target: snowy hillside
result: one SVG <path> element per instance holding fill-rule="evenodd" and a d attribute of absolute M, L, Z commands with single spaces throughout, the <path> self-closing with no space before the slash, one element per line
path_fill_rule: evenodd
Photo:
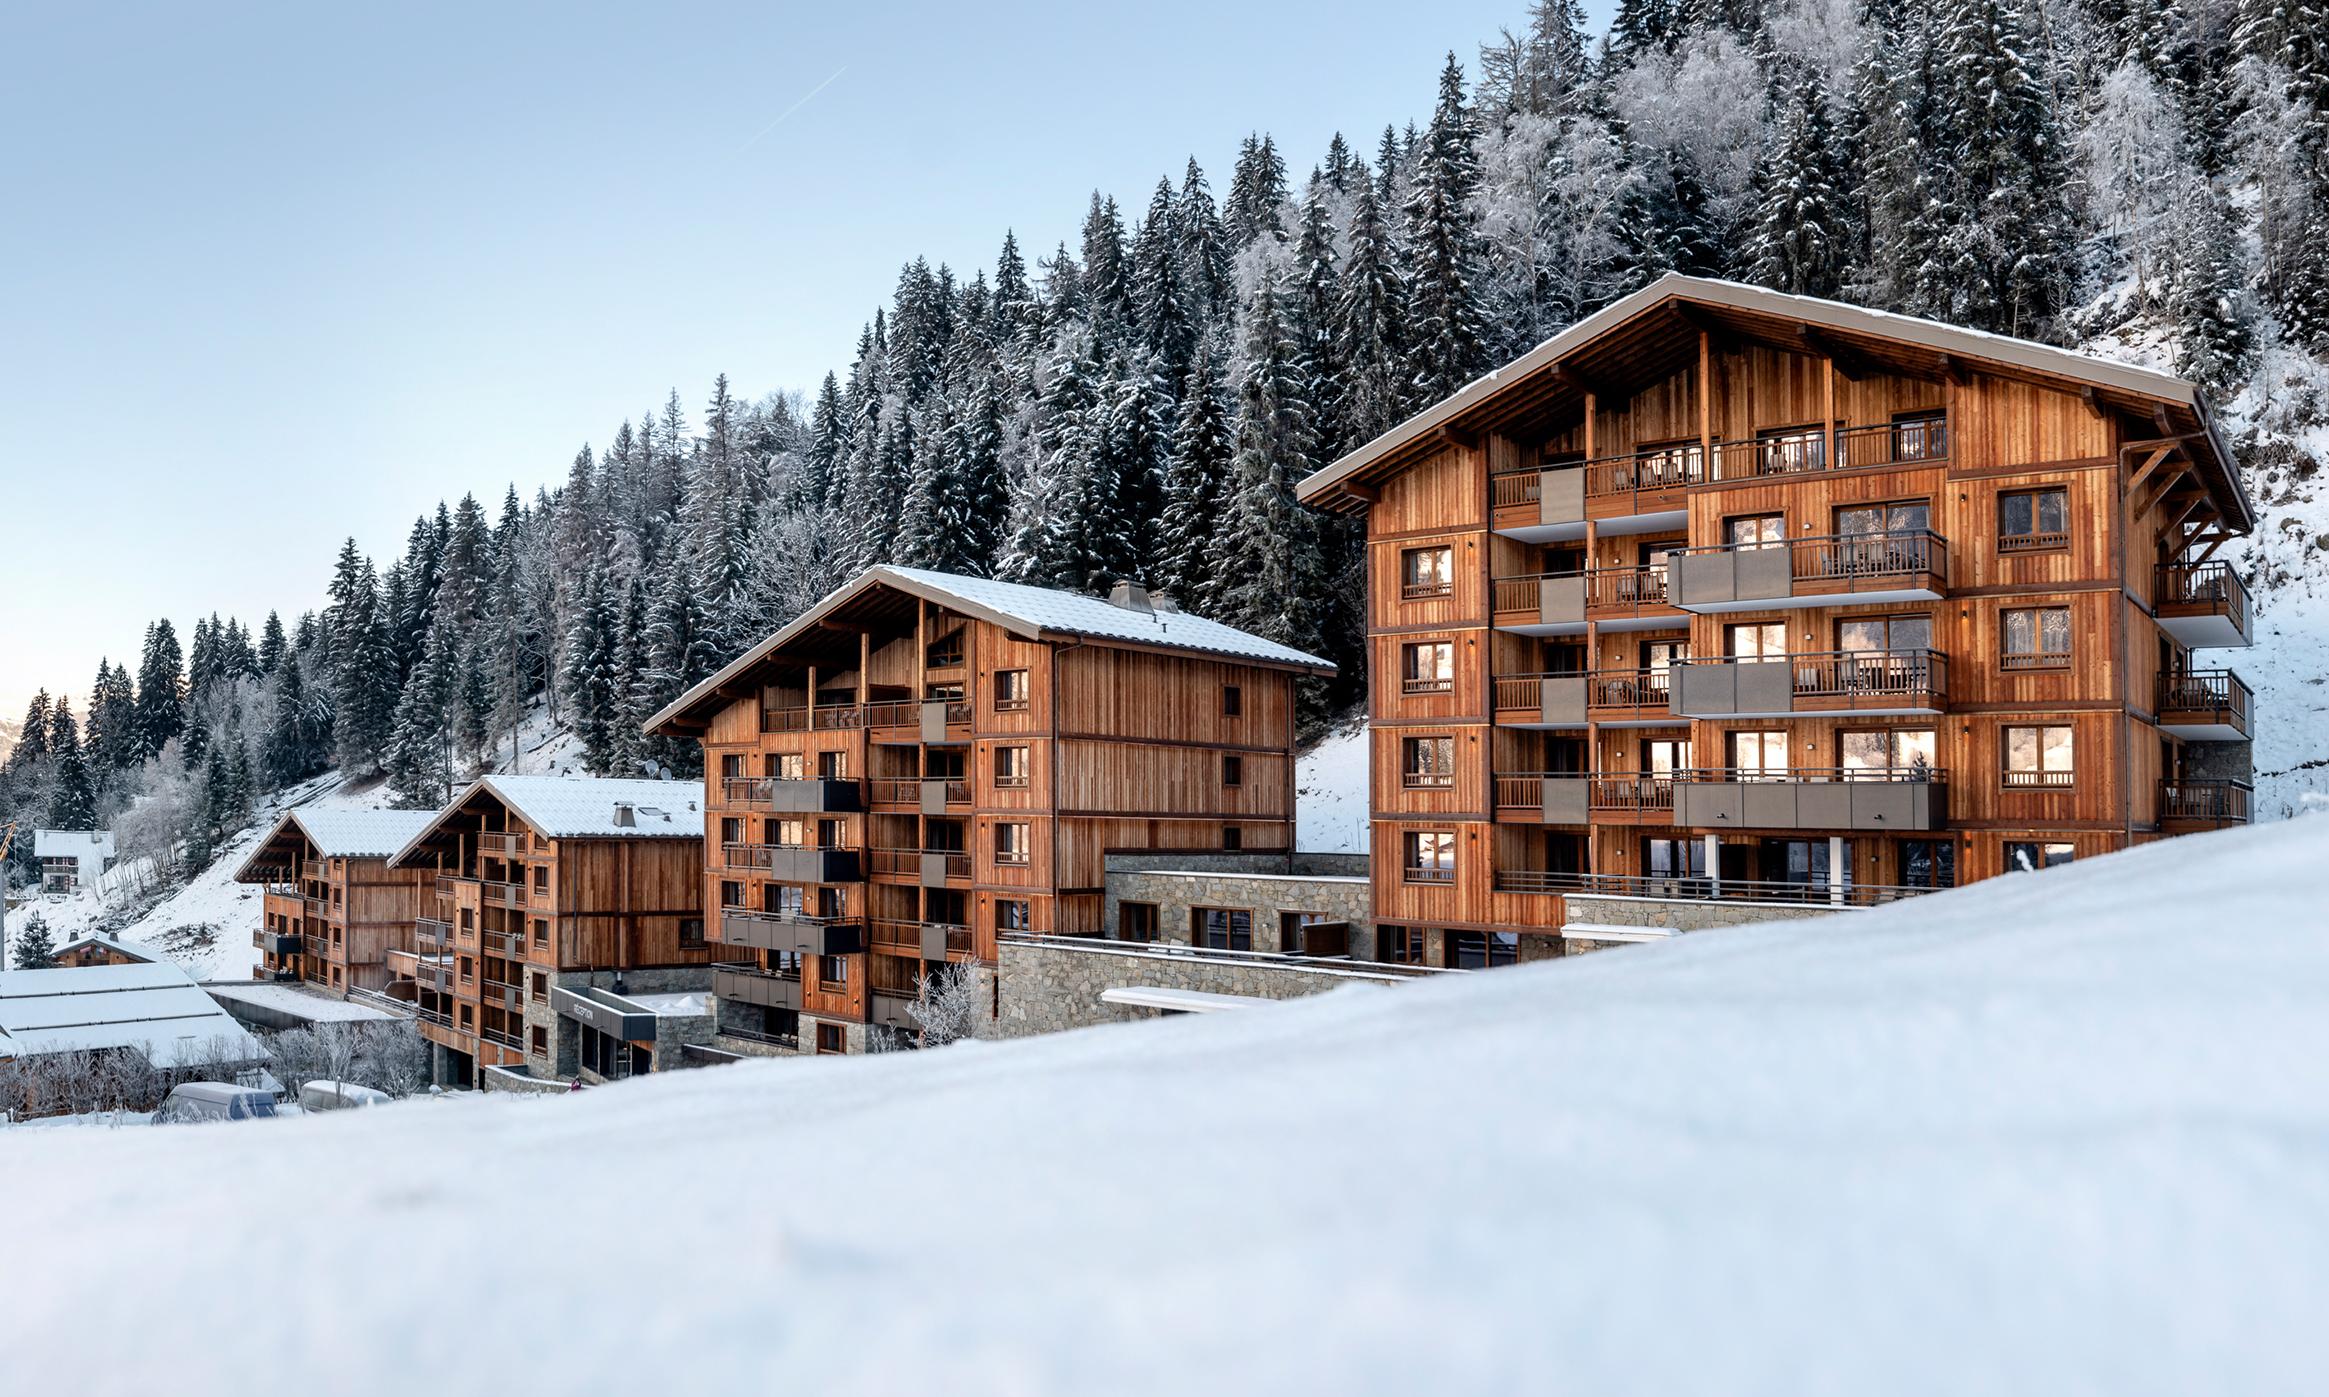
<path fill-rule="evenodd" d="M 2329 1362 L 2329 1170 L 2329 943 L 2301 869 L 2329 860 L 2329 817 L 2191 838 L 1848 917 L 1695 935 L 1546 965 L 1333 995 L 1266 1009 L 894 1056 L 766 1062 L 657 1077 L 567 1098 L 430 1103 L 266 1125 L 0 1134 L 12 1192 L 77 1200 L 11 1219 L 14 1286 L 0 1325 L 12 1389 L 83 1394 L 601 1392 L 653 1378 L 668 1390 L 759 1392 L 774 1372 L 799 1390 L 997 1392 L 2183 1393 L 2304 1391 Z M 493 1291 L 492 1329 L 540 1342 L 480 1344 L 431 1278 L 499 1274 L 512 1256 L 510 1196 L 459 1162 L 486 1159 L 580 1260 Z M 332 1179 L 285 1219 L 282 1179 Z M 110 1315 L 103 1364 L 91 1361 L 89 1307 Z M 718 1180 L 750 1176 L 749 1197 L 713 1201 Z M 610 1273 L 654 1278 L 605 1304 Z"/>
<path fill-rule="evenodd" d="M 1296 778 L 1297 816 L 1297 849 L 1307 852 L 1367 852 L 1370 838 L 1369 741 L 1363 716 L 1331 733 L 1298 758 Z"/>

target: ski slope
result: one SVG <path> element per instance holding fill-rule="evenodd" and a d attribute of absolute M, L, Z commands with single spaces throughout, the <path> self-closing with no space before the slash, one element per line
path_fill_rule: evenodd
<path fill-rule="evenodd" d="M 2329 817 L 2203 836 L 1835 919 L 1711 932 L 1536 966 L 1339 993 L 1280 1006 L 916 1054 L 762 1062 L 652 1078 L 569 1097 L 422 1102 L 303 1120 L 174 1129 L 0 1132 L 0 1166 L 16 1199 L 71 1197 L 73 1207 L 11 1208 L 0 1344 L 10 1391 L 141 1394 L 769 1391 L 1005 1393 L 2264 1393 L 2315 1390 L 2329 1353 L 2329 939 L 2316 872 L 2329 858 Z"/>

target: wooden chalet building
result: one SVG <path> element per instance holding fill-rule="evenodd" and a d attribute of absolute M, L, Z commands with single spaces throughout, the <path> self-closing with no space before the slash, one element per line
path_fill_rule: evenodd
<path fill-rule="evenodd" d="M 472 1083 L 480 1069 L 504 1066 L 541 1079 L 618 1078 L 649 1069 L 656 1045 L 651 1015 L 607 1013 L 596 990 L 629 997 L 706 991 L 714 950 L 706 941 L 702 910 L 702 791 L 696 783 L 497 774 L 474 781 L 400 847 L 389 866 L 425 877 L 430 900 L 416 918 L 409 960 L 422 1034 L 442 1050 L 435 1068 L 439 1081 Z"/>
<path fill-rule="evenodd" d="M 422 912 L 429 881 L 422 871 L 389 868 L 386 860 L 430 821 L 428 811 L 310 808 L 286 812 L 266 834 L 234 875 L 238 882 L 263 886 L 261 926 L 252 934 L 261 956 L 253 977 L 303 981 L 344 997 L 349 994 L 409 1001 L 413 996 L 409 962 L 415 918 Z"/>
<path fill-rule="evenodd" d="M 1174 609 L 1170 601 L 1121 584 L 1109 599 L 913 569 L 873 567 L 655 716 L 650 732 L 699 738 L 706 754 L 706 904 L 717 909 L 719 1041 L 733 1047 L 855 1052 L 872 1029 L 914 1031 L 909 1005 L 932 965 L 995 962 L 999 936 L 1102 933 L 1106 854 L 1123 850 L 1291 850 L 1293 831 L 1294 681 L 1333 668 L 1321 659 Z"/>
<path fill-rule="evenodd" d="M 1599 312 L 1304 481 L 1305 500 L 1367 518 L 1375 918 L 1388 956 L 1466 966 L 1549 953 L 1579 896 L 1865 903 L 2246 819 L 2250 690 L 2206 650 L 2250 643 L 2249 602 L 2219 547 L 2253 522 L 2234 462 L 2195 386 L 2160 373 L 1922 320 L 1718 281 L 1669 276 Z"/>

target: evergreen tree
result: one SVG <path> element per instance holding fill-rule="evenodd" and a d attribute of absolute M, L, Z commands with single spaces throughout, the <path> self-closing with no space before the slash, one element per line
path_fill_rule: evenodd
<path fill-rule="evenodd" d="M 102 781 L 108 773 L 124 770 L 139 760 L 139 727 L 134 686 L 125 666 L 112 666 L 102 659 L 92 691 L 85 743 L 90 762 Z"/>
<path fill-rule="evenodd" d="M 138 678 L 136 705 L 140 757 L 158 756 L 165 745 L 185 731 L 183 656 L 172 624 L 165 618 L 152 624 L 147 630 Z"/>
<path fill-rule="evenodd" d="M 74 831 L 95 829 L 98 824 L 95 789 L 69 701 L 59 699 L 50 716 L 48 745 L 54 765 L 48 809 L 48 822 L 51 828 Z"/>
<path fill-rule="evenodd" d="M 1233 474 L 1212 549 L 1214 578 L 1205 601 L 1206 614 L 1251 632 L 1314 653 L 1318 643 L 1320 615 L 1327 605 L 1325 561 L 1320 551 L 1314 515 L 1295 499 L 1294 488 L 1312 465 L 1307 403 L 1303 401 L 1300 351 L 1286 325 L 1280 290 L 1264 277 L 1247 303 L 1240 351 L 1243 364 Z"/>
<path fill-rule="evenodd" d="M 279 665 L 287 646 L 286 634 L 279 615 L 276 611 L 270 610 L 264 623 L 254 661 L 258 674 L 272 675 Z"/>
<path fill-rule="evenodd" d="M 1193 366 L 1181 397 L 1181 411 L 1172 439 L 1163 527 L 1151 572 L 1159 586 L 1193 605 L 1203 605 L 1213 585 L 1210 560 L 1232 462 L 1233 442 L 1218 364 L 1207 354 Z"/>
<path fill-rule="evenodd" d="M 48 969 L 57 967 L 54 939 L 42 914 L 36 910 L 29 914 L 11 949 L 13 967 L 19 971 Z"/>
<path fill-rule="evenodd" d="M 1424 402 L 1443 398 L 1485 369 L 1485 335 L 1477 283 L 1483 254 L 1468 206 L 1479 180 L 1473 123 L 1464 99 L 1462 68 L 1451 53 L 1441 77 L 1439 102 L 1419 150 L 1414 185 L 1405 207 L 1409 322 L 1413 385 Z"/>
<path fill-rule="evenodd" d="M 1764 285 L 1794 294 L 1833 298 L 1841 294 L 1851 238 L 1845 196 L 1837 168 L 1838 142 L 1827 112 L 1822 75 L 1807 68 L 1780 107 L 1780 122 L 1761 172 L 1762 202 L 1746 252 L 1751 278 Z"/>
<path fill-rule="evenodd" d="M 1246 137 L 1233 172 L 1231 190 L 1223 210 L 1223 220 L 1232 249 L 1243 249 L 1265 236 L 1281 242 L 1287 236 L 1281 209 L 1287 198 L 1287 169 L 1270 136 Z"/>
<path fill-rule="evenodd" d="M 596 773 L 608 773 L 615 741 L 623 686 L 617 671 L 617 635 L 619 623 L 604 567 L 591 569 L 585 580 L 573 626 L 567 639 L 565 683 L 571 726 L 584 747 L 586 765 Z"/>
<path fill-rule="evenodd" d="M 381 607 L 378 579 L 369 561 L 357 554 L 352 537 L 344 543 L 332 592 L 333 668 L 331 690 L 336 754 L 341 770 L 352 775 L 380 770 L 393 734 L 398 691 L 390 631 Z"/>
<path fill-rule="evenodd" d="M 1371 184 L 1360 183 L 1350 220 L 1348 253 L 1339 272 L 1335 319 L 1336 360 L 1343 368 L 1340 405 L 1345 439 L 1353 445 L 1373 439 L 1405 417 L 1409 398 L 1406 370 L 1406 294 L 1394 244 Z"/>
<path fill-rule="evenodd" d="M 2254 313 L 2246 298 L 2245 279 L 2236 259 L 2240 242 L 2203 182 L 2191 179 L 2178 206 L 2172 277 L 2167 298 L 2167 310 L 2179 333 L 2177 372 L 2202 384 L 2212 393 L 2230 396 L 2253 365 L 2255 346 Z"/>

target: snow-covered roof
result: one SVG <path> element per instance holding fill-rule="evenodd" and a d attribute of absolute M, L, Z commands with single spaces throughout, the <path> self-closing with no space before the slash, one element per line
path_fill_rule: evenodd
<path fill-rule="evenodd" d="M 112 831 L 78 831 L 39 829 L 34 832 L 34 852 L 37 859 L 62 858 L 86 859 L 111 857 L 116 850 Z"/>
<path fill-rule="evenodd" d="M 0 1058 L 103 1049 L 138 1048 L 159 1068 L 203 1062 L 214 1041 L 221 1043 L 232 1060 L 255 1061 L 267 1056 L 259 1042 L 180 968 L 165 962 L 0 972 Z"/>
<path fill-rule="evenodd" d="M 514 813 L 531 829 L 548 839 L 624 838 L 701 838 L 703 786 L 697 782 L 535 775 L 489 775 L 472 782 L 443 810 L 432 815 L 392 856 L 391 865 L 403 864 L 480 795 L 488 795 Z"/>
<path fill-rule="evenodd" d="M 344 1000 L 323 992 L 292 984 L 261 980 L 208 983 L 203 988 L 212 998 L 272 1010 L 311 1022 L 372 1022 L 394 1020 L 397 1015 L 371 1006 Z"/>
<path fill-rule="evenodd" d="M 941 572 L 881 565 L 866 569 L 778 632 L 690 690 L 648 721 L 652 732 L 718 694 L 802 634 L 815 630 L 836 610 L 873 587 L 889 587 L 994 624 L 1030 640 L 1081 639 L 1140 646 L 1310 673 L 1332 673 L 1335 666 L 1327 660 L 1222 623 L 1183 612 L 1130 607 L 1085 594 Z"/>
<path fill-rule="evenodd" d="M 1145 986 L 1110 987 L 1101 992 L 1100 1002 L 1116 1006 L 1145 1008 L 1174 1013 L 1203 1014 L 1270 1006 L 1279 1002 L 1263 997 Z"/>
<path fill-rule="evenodd" d="M 87 946 L 96 945 L 148 962 L 160 963 L 167 959 L 164 955 L 150 946 L 125 940 L 102 932 L 91 931 L 76 936 L 54 947 L 52 953 L 60 957 L 67 953 Z"/>
<path fill-rule="evenodd" d="M 2240 513 L 2239 528 L 2249 528 L 2254 511 L 2202 391 L 2191 381 L 2132 364 L 1942 322 L 1726 280 L 1670 273 L 1567 327 L 1517 359 L 1479 377 L 1300 482 L 1297 493 L 1307 502 L 1323 503 L 1336 488 L 1411 445 L 1427 438 L 1526 378 L 1550 370 L 1644 313 L 1670 301 L 1686 301 L 1718 311 L 1774 318 L 1838 333 L 1910 345 L 1985 369 L 2064 380 L 2189 411 L 2226 477 L 2230 508 Z"/>
<path fill-rule="evenodd" d="M 264 870 L 282 863 L 285 843 L 296 834 L 318 858 L 386 859 L 426 828 L 436 813 L 429 811 L 381 810 L 334 806 L 317 806 L 287 811 L 256 844 L 235 875 L 238 882 L 260 881 Z"/>

